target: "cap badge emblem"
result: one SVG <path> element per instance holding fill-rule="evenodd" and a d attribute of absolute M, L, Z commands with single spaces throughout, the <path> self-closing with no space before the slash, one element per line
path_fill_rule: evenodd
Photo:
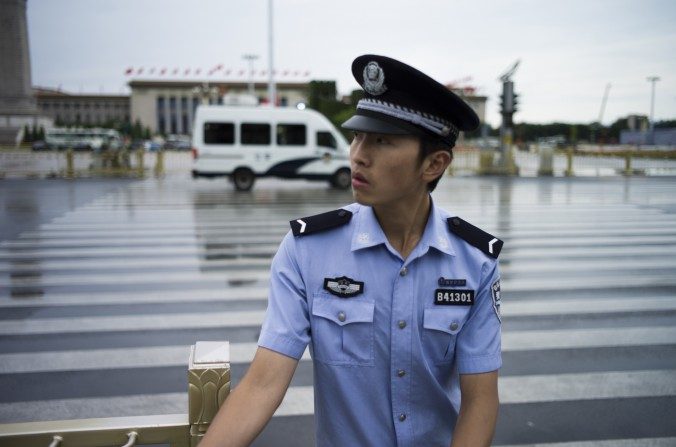
<path fill-rule="evenodd" d="M 371 60 L 365 67 L 363 73 L 363 78 L 364 82 L 363 87 L 366 92 L 372 95 L 377 96 L 385 92 L 387 88 L 384 84 L 385 77 L 384 72 L 377 62 Z"/>

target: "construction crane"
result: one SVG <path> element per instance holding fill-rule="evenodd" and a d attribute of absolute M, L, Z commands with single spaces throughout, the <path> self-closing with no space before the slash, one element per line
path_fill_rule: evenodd
<path fill-rule="evenodd" d="M 520 59 L 516 59 L 518 60 L 504 73 L 500 76 L 499 80 L 504 83 L 504 82 L 508 82 L 511 81 L 511 77 L 514 73 L 518 67 L 520 63 Z"/>
<path fill-rule="evenodd" d="M 605 88 L 605 90 L 602 101 L 598 120 L 599 126 L 601 125 L 608 97 L 609 91 L 611 87 L 611 83 L 608 83 Z"/>
<path fill-rule="evenodd" d="M 590 126 L 590 138 L 592 143 L 596 143 L 596 133 L 597 127 L 600 135 L 600 130 L 602 127 L 602 121 L 609 93 L 611 87 L 611 83 L 607 83 L 605 89 L 604 94 L 602 100 L 601 106 L 597 123 L 594 125 Z"/>

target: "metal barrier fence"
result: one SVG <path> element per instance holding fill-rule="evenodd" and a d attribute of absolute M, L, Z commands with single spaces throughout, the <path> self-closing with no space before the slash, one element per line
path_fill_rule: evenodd
<path fill-rule="evenodd" d="M 0 151 L 0 178 L 15 177 L 31 178 L 56 177 L 130 176 L 143 177 L 147 175 L 161 176 L 167 174 L 189 175 L 192 163 L 191 153 L 182 151 L 145 152 L 140 150 L 97 153 L 65 151 L 55 152 Z M 596 176 L 615 175 L 676 175 L 676 158 L 674 151 L 655 152 L 647 154 L 641 151 L 597 152 L 576 152 L 569 150 L 529 152 L 516 150 L 511 153 L 521 176 L 554 175 Z M 486 172 L 485 167 L 501 156 L 499 152 L 481 150 L 470 147 L 459 147 L 454 149 L 454 160 L 449 171 L 452 175 L 474 175 Z M 543 163 L 548 165 L 548 169 L 543 169 Z"/>
<path fill-rule="evenodd" d="M 191 159 L 189 153 L 181 152 L 167 152 L 163 151 L 148 153 L 141 150 L 129 151 L 125 150 L 100 152 L 76 152 L 71 149 L 61 151 L 38 152 L 24 151 L 0 151 L 0 178 L 18 177 L 23 178 L 44 178 L 63 177 L 67 178 L 109 176 L 128 176 L 143 177 L 149 174 L 160 176 L 166 173 L 166 167 L 175 172 L 184 172 L 190 170 Z"/>
<path fill-rule="evenodd" d="M 230 375 L 229 342 L 198 342 L 190 348 L 188 364 L 188 413 L 163 415 L 34 422 L 6 424 L 0 425 L 0 447 L 89 447 L 120 446 L 129 447 L 145 444 L 167 444 L 173 447 L 196 447 L 205 434 L 218 409 L 230 392 Z"/>

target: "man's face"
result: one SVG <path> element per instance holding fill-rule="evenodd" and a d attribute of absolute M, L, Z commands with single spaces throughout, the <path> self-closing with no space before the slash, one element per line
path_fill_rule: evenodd
<path fill-rule="evenodd" d="M 422 169 L 419 159 L 420 141 L 418 137 L 406 135 L 394 135 L 356 132 L 350 147 L 350 159 L 351 163 L 353 195 L 356 201 L 363 205 L 380 205 L 393 204 L 401 200 L 418 194 L 422 191 L 426 191 L 426 184 L 422 177 Z"/>

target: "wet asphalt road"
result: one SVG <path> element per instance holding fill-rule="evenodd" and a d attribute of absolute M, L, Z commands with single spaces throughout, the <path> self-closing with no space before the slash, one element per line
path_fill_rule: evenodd
<path fill-rule="evenodd" d="M 262 180 L 251 193 L 235 193 L 225 181 L 193 180 L 176 176 L 158 180 L 1 180 L 0 329 L 0 422 L 186 412 L 186 347 L 200 340 L 229 340 L 243 357 L 231 359 L 235 385 L 248 367 L 247 353 L 258 337 L 258 323 L 265 309 L 269 262 L 291 219 L 333 209 L 351 201 L 351 193 L 331 190 L 317 182 Z M 676 445 L 676 246 L 676 178 L 445 178 L 433 196 L 437 203 L 506 241 L 501 258 L 503 276 L 504 348 L 501 389 L 502 406 L 494 445 L 525 445 L 567 442 L 566 447 L 597 445 Z M 255 445 L 312 446 L 312 361 L 303 359 L 300 363 L 283 411 L 275 417 Z"/>

